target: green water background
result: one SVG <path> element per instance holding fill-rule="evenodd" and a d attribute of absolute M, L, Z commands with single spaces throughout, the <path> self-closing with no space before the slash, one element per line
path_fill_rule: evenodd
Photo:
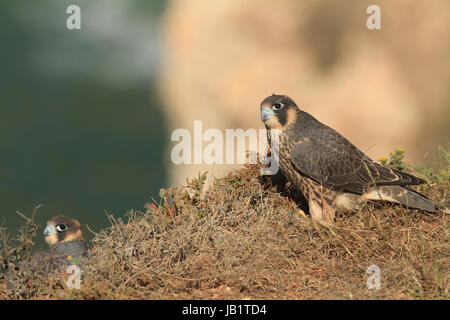
<path fill-rule="evenodd" d="M 36 244 L 38 248 L 46 247 L 41 234 L 46 221 L 56 215 L 61 214 L 75 217 L 94 231 L 109 226 L 105 212 L 121 218 L 131 208 L 142 209 L 145 203 L 158 195 L 159 189 L 165 186 L 167 178 L 166 145 L 169 140 L 162 104 L 156 93 L 154 82 L 161 53 L 159 49 L 159 22 L 165 6 L 165 1 L 122 1 L 118 0 L 98 1 L 0 1 L 0 222 L 14 236 L 16 228 L 24 221 L 16 213 L 16 209 L 29 216 L 35 205 L 45 204 L 36 214 L 40 227 Z M 82 12 L 82 29 L 70 31 L 66 27 L 66 7 L 71 4 L 79 5 Z M 94 235 L 85 229 L 87 240 Z"/>

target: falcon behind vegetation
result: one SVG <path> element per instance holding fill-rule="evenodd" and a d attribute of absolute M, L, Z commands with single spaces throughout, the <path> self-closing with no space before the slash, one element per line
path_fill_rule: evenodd
<path fill-rule="evenodd" d="M 76 264 L 82 259 L 86 257 L 88 249 L 84 239 L 81 225 L 76 219 L 65 216 L 56 216 L 47 222 L 44 232 L 45 240 L 49 246 L 48 250 L 35 254 L 32 258 L 30 264 L 33 270 L 49 272 L 48 271 Z"/>

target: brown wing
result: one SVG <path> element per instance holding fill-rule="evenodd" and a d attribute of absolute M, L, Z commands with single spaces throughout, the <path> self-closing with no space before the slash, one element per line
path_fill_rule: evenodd
<path fill-rule="evenodd" d="M 368 189 L 375 183 L 377 185 L 399 185 L 420 184 L 425 183 L 425 181 L 409 174 L 395 170 L 391 168 L 383 166 L 374 162 L 338 133 L 333 131 L 321 132 L 321 136 L 303 138 L 296 143 L 291 151 L 291 160 L 297 170 L 328 188 L 335 190 L 340 190 L 360 194 L 364 193 Z"/>

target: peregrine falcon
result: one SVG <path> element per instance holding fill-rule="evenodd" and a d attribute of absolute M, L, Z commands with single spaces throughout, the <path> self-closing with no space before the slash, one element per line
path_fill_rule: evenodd
<path fill-rule="evenodd" d="M 393 169 L 374 162 L 366 155 L 335 130 L 321 123 L 311 115 L 299 109 L 295 102 L 288 96 L 275 94 L 263 100 L 260 107 L 261 119 L 264 123 L 268 132 L 268 138 L 270 143 L 270 130 L 276 129 L 279 140 L 279 163 L 281 171 L 285 178 L 301 191 L 308 202 L 311 217 L 315 220 L 327 222 L 333 222 L 336 210 L 353 211 L 360 207 L 365 200 L 379 200 L 397 203 L 410 208 L 415 208 L 432 212 L 438 211 L 436 204 L 424 196 L 410 188 L 409 185 L 416 185 L 425 183 L 425 181 L 410 174 Z"/>
<path fill-rule="evenodd" d="M 46 251 L 38 253 L 32 258 L 31 265 L 32 269 L 37 270 L 43 270 L 47 271 L 77 263 L 81 259 L 86 257 L 88 249 L 83 236 L 81 225 L 76 219 L 65 216 L 56 216 L 48 221 L 44 231 L 45 240 L 49 245 L 49 249 Z"/>

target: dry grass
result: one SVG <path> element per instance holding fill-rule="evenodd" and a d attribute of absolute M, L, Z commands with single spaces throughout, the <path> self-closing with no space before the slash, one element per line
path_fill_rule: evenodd
<path fill-rule="evenodd" d="M 298 204 L 284 193 L 277 192 L 277 188 L 259 176 L 259 166 L 252 166 L 231 173 L 225 178 L 216 179 L 209 191 L 202 193 L 202 176 L 189 182 L 190 193 L 183 186 L 161 191 L 160 204 L 147 204 L 145 212 L 129 211 L 127 222 L 111 219 L 111 226 L 94 237 L 89 263 L 84 268 L 81 290 L 68 290 L 60 276 L 47 279 L 27 278 L 23 280 L 29 285 L 0 290 L 0 298 L 103 299 L 369 299 L 449 299 L 449 244 L 448 231 L 449 215 L 445 213 L 429 214 L 388 204 L 369 203 L 357 213 L 339 215 L 335 224 L 330 227 L 315 224 L 300 214 Z M 421 190 L 443 206 L 448 207 L 448 176 L 443 184 L 432 183 Z M 381 269 L 381 290 L 366 289 L 367 266 L 375 264 Z"/>

